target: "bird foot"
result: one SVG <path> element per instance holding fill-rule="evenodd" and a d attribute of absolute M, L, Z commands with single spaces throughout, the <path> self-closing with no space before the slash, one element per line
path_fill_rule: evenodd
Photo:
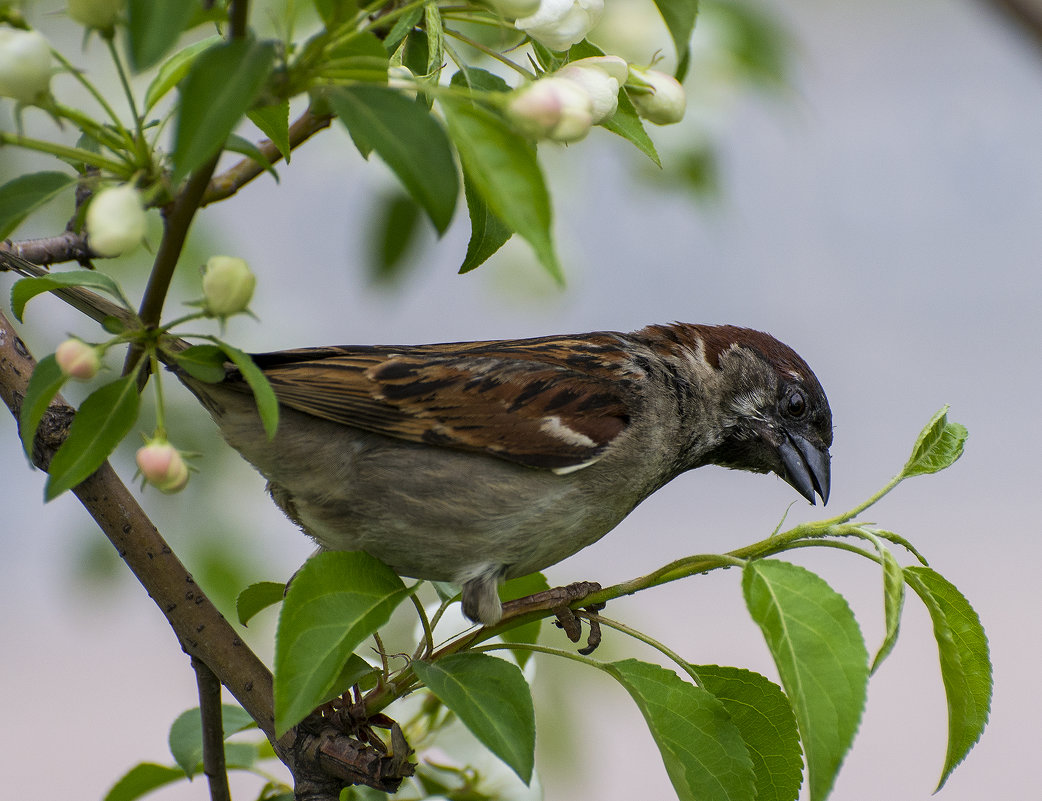
<path fill-rule="evenodd" d="M 556 625 L 563 629 L 570 641 L 577 643 L 581 638 L 581 622 L 571 607 L 577 602 L 600 590 L 601 584 L 585 581 L 549 589 L 503 604 L 503 616 L 508 617 L 538 611 L 552 611 L 557 618 Z M 579 649 L 579 654 L 588 655 L 597 648 L 601 640 L 601 632 L 597 614 L 606 606 L 603 602 L 582 607 L 590 624 L 590 633 L 585 647 Z"/>

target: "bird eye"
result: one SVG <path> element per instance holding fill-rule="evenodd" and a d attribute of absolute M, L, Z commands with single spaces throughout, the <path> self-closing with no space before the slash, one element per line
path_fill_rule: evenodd
<path fill-rule="evenodd" d="M 785 402 L 785 407 L 788 414 L 797 418 L 803 415 L 806 410 L 806 401 L 804 395 L 797 391 L 793 391 L 788 396 Z"/>

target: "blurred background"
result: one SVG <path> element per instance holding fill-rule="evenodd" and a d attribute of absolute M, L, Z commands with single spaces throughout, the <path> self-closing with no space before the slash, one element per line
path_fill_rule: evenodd
<path fill-rule="evenodd" d="M 568 286 L 559 288 L 540 270 L 524 243 L 512 243 L 476 273 L 457 276 L 469 233 L 465 211 L 440 242 L 421 219 L 396 262 L 378 245 L 398 189 L 381 162 L 363 163 L 343 130 L 328 131 L 295 153 L 277 188 L 267 175 L 202 216 L 190 257 L 219 252 L 246 257 L 259 277 L 254 321 L 235 319 L 227 337 L 249 351 L 338 343 L 416 343 L 633 328 L 673 320 L 747 325 L 771 332 L 805 356 L 828 392 L 836 423 L 831 512 L 852 507 L 900 469 L 920 428 L 943 403 L 971 433 L 963 459 L 941 475 L 910 480 L 871 511 L 870 519 L 910 539 L 974 604 L 990 637 L 996 686 L 990 724 L 981 742 L 937 797 L 951 801 L 1034 796 L 1042 703 L 1032 691 L 1042 653 L 1037 584 L 1042 388 L 1042 54 L 1037 41 L 987 2 L 796 0 L 758 4 L 704 4 L 688 83 L 690 115 L 683 125 L 651 132 L 663 156 L 663 171 L 603 129 L 569 149 L 540 148 L 554 194 L 556 231 Z M 0 696 L 5 718 L 0 734 L 5 794 L 99 799 L 122 773 L 138 761 L 169 763 L 166 730 L 179 712 L 196 704 L 194 675 L 161 616 L 71 496 L 42 505 L 43 474 L 25 465 L 11 417 L 0 414 L 2 522 L 0 526 Z M 180 496 L 143 492 L 144 506 L 205 588 L 227 609 L 239 589 L 256 580 L 285 580 L 310 553 L 310 543 L 266 501 L 261 478 L 223 446 L 190 397 L 167 381 L 180 403 L 169 425 L 175 445 L 202 453 L 199 475 Z M 547 571 L 550 582 L 625 580 L 689 553 L 725 551 L 767 536 L 792 502 L 790 524 L 819 515 L 778 479 L 708 468 L 683 476 L 651 498 L 606 539 Z M 548 799 L 673 797 L 656 748 L 628 695 L 600 675 L 546 659 L 536 667 L 537 769 Z M 831 797 L 843 801 L 931 797 L 945 757 L 946 709 L 928 615 L 911 596 L 897 648 L 870 683 L 867 712 Z M 692 662 L 738 665 L 776 676 L 762 639 L 743 608 L 738 573 L 724 570 L 611 603 L 608 613 L 663 640 Z M 850 600 L 872 652 L 883 636 L 880 578 L 874 565 L 847 554 L 802 552 L 792 558 L 818 572 Z M 592 41 L 639 62 L 673 50 L 650 0 L 608 0 L 609 16 Z M 55 302 L 40 298 L 29 308 L 26 340 L 40 357 L 68 332 L 96 334 Z M 25 238 L 59 231 L 70 211 L 62 206 L 16 233 Z M 269 658 L 273 611 L 251 622 L 246 639 Z M 610 631 L 598 655 L 606 659 L 648 655 Z M 66 31 L 75 53 L 79 29 L 40 2 L 33 19 Z M 207 798 L 204 782 L 156 792 L 158 801 Z M 186 264 L 171 313 L 198 294 L 195 274 Z M 128 286 L 142 280 L 132 258 L 104 266 Z M 2 152 L 3 181 L 33 163 Z M 126 481 L 133 475 L 132 442 L 116 461 Z M 83 58 L 104 63 L 96 40 Z M 543 637 L 564 646 L 556 630 Z"/>

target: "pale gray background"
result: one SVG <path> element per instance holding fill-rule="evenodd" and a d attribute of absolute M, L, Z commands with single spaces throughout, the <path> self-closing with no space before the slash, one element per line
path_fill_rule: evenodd
<path fill-rule="evenodd" d="M 875 490 L 901 465 L 920 426 L 945 402 L 971 433 L 964 459 L 943 475 L 908 482 L 869 517 L 911 539 L 974 603 L 990 636 L 997 684 L 991 723 L 982 741 L 938 798 L 954 801 L 1032 797 L 1037 792 L 1039 623 L 1036 581 L 1039 546 L 1040 243 L 1042 236 L 1042 58 L 1033 45 L 978 3 L 925 0 L 865 4 L 806 1 L 776 5 L 796 44 L 792 92 L 782 99 L 743 94 L 704 112 L 720 136 L 724 197 L 710 210 L 639 181 L 627 148 L 605 132 L 544 161 L 554 176 L 557 230 L 570 285 L 559 292 L 533 267 L 523 245 L 471 276 L 454 276 L 467 239 L 465 217 L 428 253 L 401 295 L 367 287 L 356 247 L 371 190 L 388 185 L 382 166 L 363 166 L 344 135 L 328 135 L 295 155 L 276 192 L 265 178 L 211 216 L 210 231 L 223 250 L 248 257 L 261 278 L 255 308 L 263 323 L 235 322 L 229 336 L 252 350 L 334 342 L 410 342 L 521 336 L 680 321 L 741 323 L 771 331 L 804 354 L 828 391 L 836 422 L 832 511 L 847 508 Z M 138 760 L 169 761 L 164 741 L 170 720 L 194 702 L 194 681 L 183 655 L 143 591 L 117 573 L 108 592 L 87 592 L 70 564 L 97 535 L 71 497 L 41 506 L 43 476 L 20 463 L 12 420 L 0 415 L 0 443 L 5 459 L 0 577 L 0 683 L 4 721 L 0 734 L 5 794 L 98 799 L 119 774 Z M 795 494 L 778 479 L 708 469 L 683 477 L 654 497 L 605 540 L 549 571 L 551 581 L 623 580 L 687 553 L 725 550 L 767 535 Z M 669 798 L 673 794 L 639 715 L 620 689 L 588 671 L 543 661 L 538 677 L 539 757 L 547 798 Z M 912 597 L 897 650 L 870 685 L 867 714 L 832 796 L 841 801 L 930 797 L 945 755 L 945 705 L 927 615 Z M 657 634 L 692 661 L 743 665 L 773 675 L 773 667 L 741 604 L 737 572 L 680 583 L 611 605 L 609 613 Z M 264 554 L 245 557 L 258 578 L 286 578 L 310 548 L 264 500 L 259 478 L 213 453 L 199 466 L 229 472 L 235 498 L 213 500 L 199 479 L 179 498 L 148 492 L 143 500 L 175 542 L 190 551 L 222 536 L 221 523 L 179 531 L 187 507 L 226 521 L 224 506 L 242 506 L 239 537 Z M 837 552 L 801 557 L 849 597 L 872 649 L 881 638 L 879 583 L 875 567 Z M 603 657 L 642 654 L 610 633 Z M 156 799 L 206 798 L 200 782 Z M 574 756 L 563 758 L 557 724 L 568 725 Z M 809 519 L 818 511 L 798 502 L 789 521 Z"/>

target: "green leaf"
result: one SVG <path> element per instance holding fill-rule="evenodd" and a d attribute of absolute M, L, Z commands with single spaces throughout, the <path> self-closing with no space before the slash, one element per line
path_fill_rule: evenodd
<path fill-rule="evenodd" d="M 354 0 L 313 0 L 314 5 L 327 29 L 331 29 L 338 23 L 351 18 L 356 14 L 358 9 L 357 4 Z"/>
<path fill-rule="evenodd" d="M 411 592 L 394 572 L 377 560 L 361 552 L 320 552 L 309 559 L 293 578 L 281 609 L 276 636 L 274 689 L 277 732 L 279 737 L 303 719 L 317 706 L 333 698 L 345 664 L 360 643 L 388 620 L 395 607 Z"/>
<path fill-rule="evenodd" d="M 219 151 L 227 138 L 250 107 L 264 85 L 275 57 L 275 47 L 270 43 L 242 39 L 216 45 L 197 55 L 181 85 L 172 158 L 174 166 L 173 181 L 177 183 Z"/>
<path fill-rule="evenodd" d="M 187 778 L 191 779 L 201 767 L 203 754 L 201 710 L 197 707 L 181 713 L 171 726 L 168 737 L 168 744 L 175 761 L 182 770 Z M 222 704 L 222 728 L 225 739 L 236 733 L 256 726 L 255 722 L 242 708 L 235 705 Z"/>
<path fill-rule="evenodd" d="M 677 53 L 678 67 L 678 78 L 682 78 L 683 74 L 686 70 L 689 54 L 689 45 L 698 11 L 698 0 L 654 0 L 674 42 Z"/>
<path fill-rule="evenodd" d="M 396 192 L 388 196 L 374 201 L 373 219 L 369 226 L 370 276 L 375 282 L 386 285 L 393 285 L 401 279 L 408 262 L 405 258 L 416 238 L 421 210 L 409 196 Z"/>
<path fill-rule="evenodd" d="M 236 610 L 239 623 L 245 626 L 259 612 L 266 608 L 283 601 L 286 591 L 286 585 L 280 582 L 258 582 L 246 587 L 236 598 Z"/>
<path fill-rule="evenodd" d="M 192 346 L 173 355 L 173 359 L 179 368 L 189 375 L 201 381 L 208 383 L 219 383 L 227 377 L 227 370 L 226 366 L 227 358 L 223 349 L 215 345 L 202 344 Z"/>
<path fill-rule="evenodd" d="M 36 431 L 43 416 L 51 402 L 61 389 L 67 379 L 57 364 L 55 354 L 50 354 L 38 362 L 29 381 L 20 411 L 19 428 L 23 443 L 23 450 L 32 462 L 32 452 Z"/>
<path fill-rule="evenodd" d="M 423 13 L 423 6 L 415 6 L 407 11 L 395 21 L 394 25 L 384 39 L 384 47 L 388 52 L 392 52 L 396 49 L 398 45 L 418 23 Z"/>
<path fill-rule="evenodd" d="M 860 630 L 846 601 L 821 578 L 802 567 L 776 560 L 758 560 L 747 563 L 743 573 L 743 589 L 747 606 L 754 621 L 760 626 L 778 669 L 783 685 L 795 711 L 806 755 L 811 801 L 819 801 L 829 794 L 842 761 L 850 747 L 860 721 L 865 701 L 868 676 L 867 653 Z"/>
<path fill-rule="evenodd" d="M 74 179 L 65 173 L 50 171 L 22 175 L 0 186 L 0 240 L 6 239 L 18 226 L 27 217 L 34 211 L 62 192 L 65 188 L 75 183 Z"/>
<path fill-rule="evenodd" d="M 370 31 L 361 31 L 354 34 L 350 39 L 338 45 L 329 53 L 325 66 L 326 70 L 335 74 L 339 80 L 350 80 L 387 85 L 389 59 L 383 43 Z"/>
<path fill-rule="evenodd" d="M 483 69 L 468 66 L 464 64 L 450 79 L 450 85 L 462 87 L 477 91 L 510 93 L 511 87 L 502 77 Z"/>
<path fill-rule="evenodd" d="M 333 684 L 328 696 L 332 698 L 342 695 L 350 690 L 354 685 L 358 684 L 364 689 L 369 689 L 374 686 L 380 671 L 353 652 L 348 658 Z"/>
<path fill-rule="evenodd" d="M 439 232 L 446 231 L 453 214 L 459 190 L 459 182 L 448 139 L 442 127 L 426 109 L 395 91 L 373 86 L 359 85 L 351 87 L 341 87 L 328 93 L 329 103 L 364 153 L 366 148 L 375 150 L 394 172 L 413 198 L 423 207 Z"/>
<path fill-rule="evenodd" d="M 616 113 L 599 124 L 603 127 L 629 141 L 652 160 L 658 167 L 662 166 L 653 141 L 646 131 L 635 107 L 625 91 L 620 89 Z M 604 56 L 605 52 L 588 41 L 584 40 L 570 47 L 569 54 L 571 61 L 586 58 Z"/>
<path fill-rule="evenodd" d="M 646 131 L 635 107 L 625 91 L 620 91 L 618 109 L 614 115 L 601 123 L 602 127 L 632 143 L 653 162 L 658 166 L 662 166 L 660 158 L 651 138 Z"/>
<path fill-rule="evenodd" d="M 261 420 L 269 439 L 274 437 L 278 427 L 279 411 L 278 401 L 274 392 L 263 371 L 259 369 L 248 354 L 221 340 L 215 340 L 219 346 L 238 369 L 252 390 Z"/>
<path fill-rule="evenodd" d="M 145 99 L 145 113 L 149 111 L 172 89 L 186 76 L 194 61 L 199 54 L 222 42 L 223 38 L 217 34 L 199 41 L 181 50 L 173 56 L 165 61 L 147 89 Z"/>
<path fill-rule="evenodd" d="M 228 137 L 225 144 L 225 148 L 230 151 L 239 153 L 246 156 L 254 161 L 273 177 L 278 184 L 279 176 L 269 160 L 259 148 L 252 142 L 236 134 L 232 133 Z"/>
<path fill-rule="evenodd" d="M 489 208 L 481 194 L 475 189 L 472 181 L 464 169 L 464 190 L 471 226 L 471 235 L 464 260 L 459 269 L 460 274 L 466 273 L 476 268 L 485 262 L 509 240 L 513 233 Z"/>
<path fill-rule="evenodd" d="M 28 301 L 40 294 L 56 289 L 73 286 L 90 288 L 106 292 L 116 298 L 129 311 L 130 306 L 118 284 L 105 274 L 92 270 L 71 270 L 35 277 L 22 278 L 13 285 L 11 292 L 12 311 L 17 319 L 22 323 L 24 310 Z"/>
<path fill-rule="evenodd" d="M 992 669 L 987 638 L 978 616 L 965 597 L 941 575 L 927 567 L 906 567 L 904 571 L 905 579 L 929 610 L 939 651 L 941 672 L 947 700 L 949 725 L 948 745 L 944 768 L 936 790 L 941 789 L 955 768 L 966 756 L 980 738 L 988 721 L 993 685 Z"/>
<path fill-rule="evenodd" d="M 427 46 L 428 54 L 425 75 L 436 78 L 439 74 L 444 61 L 443 26 L 441 11 L 436 3 L 428 3 L 424 8 L 424 26 L 427 37 Z"/>
<path fill-rule="evenodd" d="M 45 488 L 45 500 L 50 501 L 65 491 L 76 486 L 98 469 L 131 429 L 137 418 L 139 399 L 136 375 L 132 374 L 101 387 L 83 401 L 70 427 L 68 436 L 55 454 L 48 468 L 49 475 Z"/>
<path fill-rule="evenodd" d="M 504 225 L 516 232 L 529 242 L 543 266 L 558 282 L 563 281 L 563 275 L 553 247 L 551 228 L 552 220 L 550 200 L 533 146 L 519 135 L 500 117 L 467 101 L 447 97 L 441 100 L 451 137 L 459 152 L 463 168 L 474 188 Z"/>
<path fill-rule="evenodd" d="M 195 0 L 129 0 L 127 4 L 127 56 L 134 70 L 140 72 L 152 66 L 173 47 L 191 19 L 194 12 L 199 9 L 199 2 Z"/>
<path fill-rule="evenodd" d="M 753 766 L 756 801 L 792 801 L 797 798 L 803 777 L 803 760 L 796 720 L 790 704 L 781 688 L 760 674 L 739 668 L 710 665 L 693 665 L 700 686 L 720 700 L 743 739 Z"/>
<path fill-rule="evenodd" d="M 288 164 L 291 158 L 291 145 L 289 137 L 289 104 L 287 100 L 277 104 L 253 109 L 247 113 L 248 118 L 268 137 Z"/>
<path fill-rule="evenodd" d="M 885 637 L 872 662 L 871 673 L 875 673 L 892 651 L 897 641 L 905 591 L 905 585 L 903 569 L 890 551 L 884 547 L 877 548 L 882 564 L 883 574 Z"/>
<path fill-rule="evenodd" d="M 549 589 L 549 585 L 543 573 L 533 573 L 528 575 L 512 579 L 500 585 L 499 590 L 499 596 L 502 602 L 506 602 L 544 591 Z M 501 633 L 500 638 L 506 642 L 529 644 L 537 642 L 541 630 L 542 618 L 507 630 Z M 513 650 L 513 655 L 519 666 L 523 669 L 534 652 L 526 650 Z"/>
<path fill-rule="evenodd" d="M 670 670 L 633 659 L 607 664 L 605 669 L 624 686 L 639 707 L 660 750 L 667 771 L 679 801 L 736 801 L 754 798 L 754 776 L 749 754 L 740 734 L 721 701 L 705 690 L 683 680 Z"/>
<path fill-rule="evenodd" d="M 479 653 L 457 653 L 432 662 L 415 662 L 411 665 L 417 676 L 470 730 L 486 747 L 513 769 L 526 785 L 530 782 L 534 765 L 535 729 L 534 711 L 529 687 L 518 667 L 502 659 Z"/>
<path fill-rule="evenodd" d="M 118 780 L 105 796 L 103 801 L 134 801 L 158 788 L 175 782 L 184 780 L 185 776 L 183 771 L 177 768 L 150 763 L 139 763 Z"/>
<path fill-rule="evenodd" d="M 919 435 L 913 449 L 912 453 L 901 474 L 902 478 L 938 472 L 950 466 L 962 455 L 968 432 L 965 426 L 947 421 L 947 412 L 950 407 L 946 405 L 936 413 Z"/>

